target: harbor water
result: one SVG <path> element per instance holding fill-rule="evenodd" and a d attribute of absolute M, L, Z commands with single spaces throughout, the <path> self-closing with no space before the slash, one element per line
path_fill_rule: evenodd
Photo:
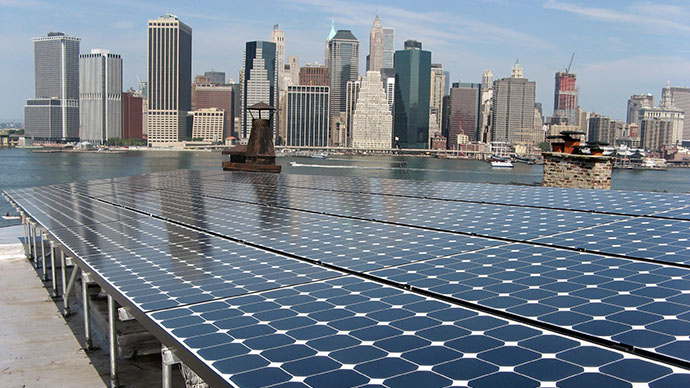
<path fill-rule="evenodd" d="M 0 175 L 0 191 L 11 188 L 46 185 L 133 175 L 180 169 L 219 169 L 224 157 L 219 152 L 167 151 L 130 151 L 123 153 L 35 153 L 28 149 L 0 149 L 0 163 L 4 171 Z M 393 155 L 330 155 L 324 159 L 301 157 L 278 157 L 277 162 L 283 166 L 283 173 L 378 177 L 385 178 L 504 184 L 541 184 L 542 166 L 517 163 L 513 169 L 492 168 L 489 163 L 472 160 L 442 159 Z M 614 170 L 612 184 L 613 190 L 647 191 L 690 192 L 690 169 L 677 168 L 664 171 L 638 170 Z M 13 208 L 3 199 L 0 203 L 1 214 L 13 213 Z M 0 226 L 14 225 L 19 221 L 0 219 Z"/>

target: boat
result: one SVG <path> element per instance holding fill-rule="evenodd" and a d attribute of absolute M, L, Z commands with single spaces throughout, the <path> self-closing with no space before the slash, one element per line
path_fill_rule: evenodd
<path fill-rule="evenodd" d="M 14 215 L 10 215 L 9 212 L 5 214 L 7 215 L 3 215 L 2 218 L 6 220 L 18 220 L 22 218 L 19 216 Z"/>
<path fill-rule="evenodd" d="M 492 160 L 491 163 L 491 167 L 496 168 L 512 168 L 514 167 L 511 161 L 509 160 Z"/>
<path fill-rule="evenodd" d="M 310 156 L 311 158 L 320 159 L 326 159 L 328 156 L 329 155 L 325 152 L 320 152 L 322 153 L 317 153 L 313 154 Z"/>

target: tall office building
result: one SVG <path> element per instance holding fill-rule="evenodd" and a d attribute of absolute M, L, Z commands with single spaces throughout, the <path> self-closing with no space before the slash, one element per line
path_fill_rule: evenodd
<path fill-rule="evenodd" d="M 591 142 L 596 142 L 614 145 L 616 136 L 615 132 L 612 127 L 612 120 L 606 116 L 596 114 L 592 114 L 589 120 L 587 139 Z"/>
<path fill-rule="evenodd" d="M 305 66 L 300 68 L 299 75 L 299 85 L 324 86 L 329 86 L 330 81 L 329 76 L 329 70 L 327 66 L 316 64 L 308 64 Z"/>
<path fill-rule="evenodd" d="M 395 50 L 394 46 L 395 38 L 395 32 L 394 28 L 383 28 L 383 55 L 382 68 L 391 69 L 394 67 L 394 56 Z"/>
<path fill-rule="evenodd" d="M 232 85 L 218 85 L 214 83 L 209 84 L 194 84 L 192 90 L 192 99 L 193 103 L 192 110 L 197 111 L 202 109 L 217 108 L 221 109 L 225 112 L 223 116 L 225 122 L 223 127 L 224 131 L 221 135 L 222 139 L 230 135 L 232 131 L 234 118 L 233 109 L 233 100 L 234 98 Z"/>
<path fill-rule="evenodd" d="M 684 112 L 684 114 L 690 115 L 690 88 L 684 87 L 676 87 L 669 84 L 662 91 L 662 95 L 666 95 L 666 89 L 670 95 L 671 103 L 674 106 Z M 684 120 L 682 139 L 684 141 L 690 141 L 690 119 L 688 120 Z"/>
<path fill-rule="evenodd" d="M 79 47 L 80 39 L 68 36 L 61 32 L 49 32 L 47 36 L 32 39 L 34 46 L 35 84 L 35 98 L 26 100 L 25 110 L 25 135 L 38 140 L 61 141 L 74 141 L 78 139 L 79 133 Z"/>
<path fill-rule="evenodd" d="M 447 80 L 441 64 L 431 64 L 430 101 L 430 132 L 432 136 L 435 131 L 441 131 L 441 124 L 443 112 L 443 105 L 442 101 L 445 94 Z"/>
<path fill-rule="evenodd" d="M 431 52 L 423 50 L 421 42 L 409 40 L 404 43 L 404 50 L 396 51 L 394 56 L 395 80 L 394 125 L 394 137 L 398 138 L 398 144 L 403 148 L 411 148 L 424 149 L 429 147 L 429 114 L 431 67 Z"/>
<path fill-rule="evenodd" d="M 454 149 L 457 144 L 458 136 L 463 135 L 467 136 L 469 141 L 478 141 L 479 128 L 479 116 L 481 104 L 482 93 L 481 84 L 473 83 L 454 83 L 450 91 L 450 107 L 448 139 L 448 145 L 450 149 Z"/>
<path fill-rule="evenodd" d="M 192 29 L 173 15 L 167 14 L 158 19 L 148 20 L 148 136 L 147 141 L 149 145 L 166 145 L 182 141 L 191 134 L 188 130 L 188 120 L 187 115 L 191 108 L 192 56 Z"/>
<path fill-rule="evenodd" d="M 654 107 L 654 98 L 652 94 L 642 94 L 638 95 L 632 95 L 628 101 L 627 108 L 627 113 L 626 122 L 629 124 L 634 123 L 638 125 L 642 124 L 639 121 L 639 112 L 643 107 L 647 107 L 651 108 Z"/>
<path fill-rule="evenodd" d="M 516 142 L 523 137 L 526 131 L 534 131 L 534 118 L 536 83 L 523 78 L 523 69 L 517 60 L 512 70 L 512 77 L 494 81 L 492 123 L 491 140 L 499 142 Z"/>
<path fill-rule="evenodd" d="M 347 82 L 357 80 L 358 76 L 359 52 L 359 42 L 353 34 L 348 30 L 338 30 L 336 34 L 329 42 L 329 68 L 331 99 L 331 105 L 332 115 L 338 112 L 345 112 L 346 94 L 346 88 Z"/>
<path fill-rule="evenodd" d="M 361 86 L 361 80 L 359 79 L 355 81 L 348 81 L 346 88 L 346 111 L 340 116 L 344 115 L 344 121 L 337 128 L 338 130 L 333 133 L 334 138 L 333 143 L 343 147 L 352 147 L 352 130 L 354 114 Z"/>
<path fill-rule="evenodd" d="M 391 147 L 392 141 L 392 115 L 389 109 L 386 94 L 382 86 L 379 71 L 368 71 L 362 80 L 353 116 L 352 133 L 352 147 L 356 149 L 387 149 Z"/>
<path fill-rule="evenodd" d="M 334 145 L 345 146 L 342 142 L 350 138 L 350 134 L 346 132 L 345 125 L 346 119 L 344 116 L 347 110 L 347 85 L 348 81 L 357 81 L 359 73 L 358 71 L 359 57 L 359 42 L 353 34 L 348 30 L 338 30 L 328 44 L 329 61 L 330 92 L 331 138 Z"/>
<path fill-rule="evenodd" d="M 578 119 L 579 119 L 577 110 L 578 104 L 578 90 L 576 84 L 576 74 L 571 73 L 564 71 L 555 73 L 554 104 L 554 110 L 553 115 L 556 117 L 565 119 L 568 125 L 579 125 Z"/>
<path fill-rule="evenodd" d="M 280 84 L 280 79 L 282 79 L 282 69 L 286 59 L 285 54 L 285 38 L 284 31 L 280 30 L 278 24 L 275 24 L 272 31 L 270 35 L 270 42 L 275 43 L 276 47 L 276 65 L 279 70 L 278 79 L 279 77 L 279 86 Z"/>
<path fill-rule="evenodd" d="M 331 28 L 326 40 L 325 45 L 325 51 L 324 55 L 325 65 L 329 67 L 330 55 L 330 43 L 337 33 L 335 28 L 334 19 L 332 19 L 331 24 Z"/>
<path fill-rule="evenodd" d="M 210 84 L 219 85 L 226 85 L 225 72 L 221 72 L 215 71 L 211 70 L 213 71 L 208 71 L 204 73 L 204 76 L 208 78 Z"/>
<path fill-rule="evenodd" d="M 643 120 L 658 119 L 668 121 L 670 126 L 668 131 L 669 135 L 669 140 L 662 144 L 673 145 L 679 144 L 682 142 L 684 126 L 684 112 L 680 109 L 674 106 L 672 101 L 670 88 L 664 88 L 661 102 L 658 107 L 642 107 L 638 113 L 638 120 L 640 129 L 644 129 Z"/>
<path fill-rule="evenodd" d="M 369 42 L 369 54 L 367 57 L 367 71 L 379 71 L 383 67 L 384 45 L 384 33 L 378 13 L 377 13 L 370 31 Z"/>
<path fill-rule="evenodd" d="M 672 121 L 660 118 L 646 118 L 640 121 L 642 124 L 640 128 L 640 146 L 645 149 L 655 151 L 659 150 L 664 146 L 669 146 L 673 144 L 672 137 L 673 130 L 672 127 Z"/>
<path fill-rule="evenodd" d="M 122 60 L 120 55 L 111 53 L 107 50 L 95 49 L 89 54 L 81 54 L 79 67 L 80 75 L 80 137 L 81 141 L 86 141 L 96 144 L 102 144 L 111 138 L 123 138 L 122 123 Z"/>
<path fill-rule="evenodd" d="M 246 43 L 241 81 L 241 123 L 238 137 L 244 141 L 248 140 L 252 127 L 252 118 L 247 108 L 257 103 L 262 102 L 279 109 L 279 96 L 278 75 L 279 67 L 277 63 L 275 43 L 263 41 L 252 41 Z M 280 144 L 278 137 L 278 118 L 274 115 L 272 122 L 272 128 L 276 144 Z"/>
<path fill-rule="evenodd" d="M 287 146 L 300 146 L 323 147 L 328 146 L 329 119 L 329 87 L 316 85 L 297 85 L 288 87 L 287 96 L 287 110 L 286 119 L 287 125 L 285 142 Z"/>
<path fill-rule="evenodd" d="M 127 92 L 122 92 L 122 139 L 143 139 L 143 104 L 144 98 L 137 92 L 131 89 Z"/>
<path fill-rule="evenodd" d="M 490 142 L 491 114 L 493 107 L 492 103 L 493 99 L 493 74 L 491 70 L 488 69 L 483 72 L 482 78 L 481 93 L 480 117 L 478 126 L 479 128 L 477 141 L 484 142 Z"/>

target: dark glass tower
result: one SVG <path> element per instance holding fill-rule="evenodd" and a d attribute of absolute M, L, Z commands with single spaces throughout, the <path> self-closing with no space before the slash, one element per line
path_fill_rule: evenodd
<path fill-rule="evenodd" d="M 400 147 L 421 149 L 428 148 L 429 128 L 430 83 L 431 67 L 431 53 L 421 49 L 421 42 L 407 40 L 405 44 L 405 49 L 396 51 L 394 57 L 395 78 L 394 119 L 394 134 Z"/>

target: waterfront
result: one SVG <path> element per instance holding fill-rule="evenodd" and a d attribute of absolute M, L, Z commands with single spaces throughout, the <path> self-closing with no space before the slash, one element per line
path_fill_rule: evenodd
<path fill-rule="evenodd" d="M 219 169 L 223 156 L 216 152 L 162 151 L 131 151 L 121 154 L 83 153 L 34 153 L 26 149 L 2 149 L 0 153 L 0 159 L 4 172 L 0 177 L 0 191 L 10 188 L 36 186 L 141 174 L 168 170 L 193 168 Z M 494 169 L 487 163 L 479 161 L 395 156 L 372 156 L 331 155 L 328 159 L 317 159 L 301 157 L 282 157 L 276 159 L 283 167 L 283 173 L 373 177 L 426 180 L 437 180 L 480 183 L 514 184 L 540 184 L 542 168 L 536 165 L 516 164 L 514 169 Z M 612 188 L 616 190 L 690 192 L 690 169 L 671 169 L 664 171 L 614 170 Z M 6 201 L 2 201 L 0 212 L 3 214 L 14 211 Z M 0 226 L 15 225 L 17 221 L 0 220 Z M 289 162 L 296 162 L 295 167 Z"/>

